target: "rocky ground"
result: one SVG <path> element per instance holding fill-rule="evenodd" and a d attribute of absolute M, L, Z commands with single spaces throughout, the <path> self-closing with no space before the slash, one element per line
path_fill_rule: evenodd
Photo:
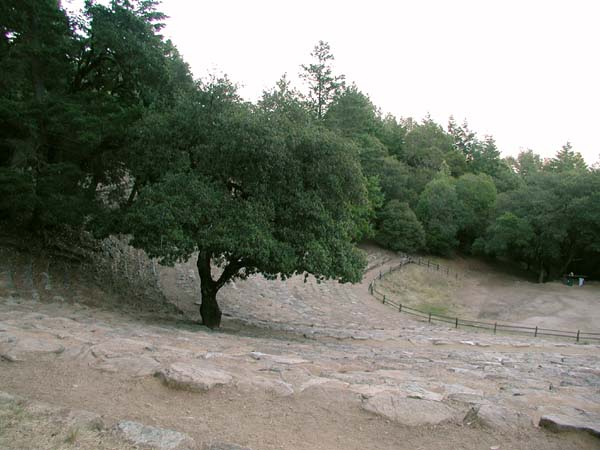
<path fill-rule="evenodd" d="M 161 307 L 151 314 L 118 302 L 103 290 L 65 284 L 54 264 L 5 254 L 0 269 L 0 448 L 17 449 L 83 448 L 88 449 L 152 448 L 175 449 L 406 449 L 598 449 L 600 445 L 600 348 L 597 344 L 491 335 L 419 323 L 382 305 L 367 294 L 367 285 L 379 272 L 398 262 L 395 255 L 370 249 L 370 266 L 363 283 L 355 286 L 297 280 L 269 282 L 258 277 L 229 286 L 219 295 L 225 314 L 223 328 L 215 332 L 194 324 L 198 284 L 191 264 L 157 270 L 157 283 L 164 295 L 186 313 L 186 318 Z"/>

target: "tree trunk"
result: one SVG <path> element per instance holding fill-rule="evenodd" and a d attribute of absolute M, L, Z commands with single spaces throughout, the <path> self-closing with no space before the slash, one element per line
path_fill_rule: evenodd
<path fill-rule="evenodd" d="M 558 275 L 561 276 L 567 273 L 567 271 L 569 267 L 575 256 L 575 251 L 573 247 L 571 247 L 568 253 L 567 258 L 563 266 L 562 266 Z"/>
<path fill-rule="evenodd" d="M 540 283 L 544 283 L 545 279 L 546 271 L 543 265 L 544 264 L 540 265 L 540 269 L 538 278 L 538 282 Z"/>
<path fill-rule="evenodd" d="M 201 292 L 201 301 L 200 312 L 202 319 L 202 324 L 212 329 L 221 327 L 220 326 L 222 314 L 217 302 L 216 297 L 217 290 L 212 287 L 204 287 L 204 283 L 202 283 Z"/>
<path fill-rule="evenodd" d="M 211 258 L 209 253 L 205 252 L 200 252 L 197 262 L 197 266 L 201 283 L 201 299 L 200 314 L 204 325 L 212 329 L 220 327 L 221 318 L 222 314 L 218 305 L 216 298 L 218 287 L 217 283 L 212 279 L 211 270 Z"/>

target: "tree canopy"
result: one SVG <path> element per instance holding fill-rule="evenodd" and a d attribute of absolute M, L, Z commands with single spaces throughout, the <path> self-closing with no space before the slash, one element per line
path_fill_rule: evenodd
<path fill-rule="evenodd" d="M 395 251 L 400 251 L 410 253 L 414 253 L 423 249 L 425 244 L 425 232 L 421 224 L 414 213 L 406 202 L 401 202 L 397 200 L 392 200 L 386 204 L 379 215 L 378 220 L 379 224 L 376 236 L 376 241 L 381 245 Z"/>
<path fill-rule="evenodd" d="M 221 317 L 215 294 L 227 281 L 260 273 L 268 279 L 302 274 L 353 282 L 360 280 L 365 261 L 355 242 L 369 237 L 394 250 L 451 255 L 458 251 L 508 259 L 538 273 L 540 281 L 574 270 L 594 276 L 600 276 L 600 172 L 596 166 L 589 167 L 569 142 L 553 158 L 543 159 L 531 150 L 503 159 L 493 136 L 479 137 L 466 121 L 459 125 L 451 116 L 446 129 L 427 116 L 422 121 L 385 115 L 359 87 L 333 71 L 333 51 L 328 43 L 320 40 L 299 72 L 306 89 L 297 88 L 285 75 L 255 103 L 244 100 L 227 76 L 195 80 L 174 44 L 160 34 L 165 18 L 155 0 L 113 0 L 107 4 L 88 0 L 80 13 L 68 14 L 57 0 L 7 0 L 0 5 L 0 204 L 1 227 L 46 236 L 66 228 L 76 232 L 91 231 L 99 237 L 118 232 L 130 236 L 132 244 L 168 265 L 195 256 L 202 285 L 201 315 L 205 324 L 218 327 Z"/>
<path fill-rule="evenodd" d="M 598 201 L 600 197 L 600 174 L 592 172 L 563 174 L 551 172 L 541 172 L 530 178 L 528 185 L 521 189 L 502 194 L 498 198 L 497 216 L 477 245 L 479 249 L 488 254 L 507 257 L 517 261 L 524 261 L 527 266 L 537 271 L 539 281 L 543 281 L 549 276 L 559 276 L 574 268 L 583 269 L 584 273 L 598 263 L 598 253 L 600 242 L 600 219 Z"/>
<path fill-rule="evenodd" d="M 60 224 L 82 225 L 97 205 L 98 186 L 118 187 L 125 174 L 129 132 L 148 107 L 172 102 L 179 94 L 193 87 L 193 81 L 186 65 L 170 42 L 166 42 L 157 34 L 164 16 L 155 10 L 154 1 L 114 0 L 107 6 L 88 1 L 80 17 L 69 17 L 55 0 L 11 0 L 3 3 L 7 19 L 2 28 L 0 51 L 1 77 L 0 114 L 0 179 L 4 191 L 19 203 L 0 213 L 37 230 L 51 228 Z"/>
<path fill-rule="evenodd" d="M 135 146 L 138 160 L 145 160 L 148 170 L 137 174 L 136 180 L 140 180 L 139 193 L 131 205 L 126 205 L 118 230 L 133 235 L 132 244 L 168 264 L 199 254 L 197 263 L 202 285 L 202 301 L 201 312 L 204 323 L 210 326 L 219 326 L 220 314 L 215 295 L 226 282 L 258 273 L 270 278 L 309 273 L 319 278 L 334 278 L 343 281 L 360 281 L 365 263 L 364 257 L 351 243 L 360 237 L 370 207 L 365 181 L 358 159 L 357 149 L 342 137 L 316 126 L 301 126 L 286 120 L 274 120 L 273 111 L 265 111 L 239 101 L 231 85 L 222 79 L 202 87 L 197 94 L 186 99 L 169 113 L 158 112 L 147 117 Z M 211 264 L 221 268 L 220 276 L 212 278 Z"/>

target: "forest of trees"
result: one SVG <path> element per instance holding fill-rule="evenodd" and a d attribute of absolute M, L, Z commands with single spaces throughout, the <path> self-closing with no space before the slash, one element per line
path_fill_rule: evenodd
<path fill-rule="evenodd" d="M 230 280 L 260 273 L 269 278 L 306 274 L 343 281 L 359 281 L 366 261 L 353 244 L 368 237 L 395 251 L 422 252 L 451 256 L 457 252 L 503 258 L 535 273 L 541 282 L 569 271 L 600 276 L 600 168 L 588 166 L 568 142 L 550 159 L 544 159 L 530 150 L 503 159 L 492 136 L 479 137 L 464 121 L 461 125 L 451 117 L 445 128 L 428 117 L 420 121 L 383 115 L 366 94 L 335 71 L 333 54 L 327 42 L 318 42 L 298 76 L 304 83 L 296 87 L 284 76 L 254 104 L 241 98 L 234 83 L 222 76 L 196 81 L 173 43 L 160 36 L 165 18 L 154 0 L 114 0 L 107 5 L 88 1 L 80 14 L 67 14 L 56 0 L 7 0 L 0 7 L 0 223 L 3 228 L 47 237 L 60 230 L 89 231 L 99 238 L 115 233 L 131 236 L 131 244 L 167 264 L 198 254 L 197 266 L 202 283 L 201 317 L 207 326 L 218 327 L 221 315 L 215 293 Z M 222 268 L 215 280 L 211 266 Z"/>

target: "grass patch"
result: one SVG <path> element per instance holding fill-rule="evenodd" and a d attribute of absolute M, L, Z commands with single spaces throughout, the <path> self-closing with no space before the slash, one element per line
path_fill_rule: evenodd
<path fill-rule="evenodd" d="M 68 432 L 64 442 L 71 445 L 75 444 L 77 442 L 80 432 L 78 428 L 73 428 Z"/>
<path fill-rule="evenodd" d="M 27 420 L 28 414 L 26 410 L 22 403 L 18 401 L 11 401 L 0 405 L 0 436 L 2 435 L 2 431 L 7 429 L 12 426 L 22 421 Z"/>
<path fill-rule="evenodd" d="M 459 308 L 453 301 L 454 294 L 462 286 L 462 280 L 449 276 L 442 272 L 411 264 L 395 272 L 386 274 L 382 279 L 377 281 L 376 290 L 394 302 L 415 308 L 425 312 L 440 315 L 455 315 L 460 313 Z"/>
<path fill-rule="evenodd" d="M 431 313 L 433 315 L 439 315 L 443 316 L 448 315 L 448 309 L 446 306 L 442 305 L 421 304 L 415 309 L 418 309 L 422 311 L 427 313 Z"/>
<path fill-rule="evenodd" d="M 39 449 L 58 450 L 133 450 L 138 448 L 102 431 L 73 426 L 62 418 L 60 414 L 53 415 L 51 411 L 40 411 L 17 402 L 5 403 L 0 403 L 0 449 L 7 450 Z"/>

